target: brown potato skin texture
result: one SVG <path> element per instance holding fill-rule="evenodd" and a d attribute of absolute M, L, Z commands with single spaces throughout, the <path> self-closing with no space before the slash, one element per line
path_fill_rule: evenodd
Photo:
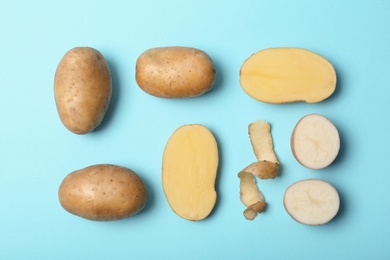
<path fill-rule="evenodd" d="M 275 179 L 279 171 L 280 166 L 279 163 L 269 162 L 271 161 L 262 160 L 264 161 L 258 161 L 253 163 L 246 167 L 243 171 L 246 171 L 256 176 L 261 179 Z"/>
<path fill-rule="evenodd" d="M 72 214 L 79 216 L 86 219 L 98 221 L 106 221 L 122 219 L 136 214 L 144 208 L 147 198 L 147 190 L 141 178 L 135 173 L 127 168 L 115 165 L 105 164 L 98 164 L 74 171 L 66 176 L 59 187 L 58 195 L 60 203 L 64 209 Z"/>
<path fill-rule="evenodd" d="M 187 47 L 162 47 L 150 49 L 141 54 L 137 60 L 136 65 L 136 79 L 137 83 L 142 90 L 149 94 L 157 97 L 170 98 L 185 98 L 199 96 L 211 89 L 215 82 L 216 76 L 215 68 L 211 59 L 206 53 L 198 49 Z"/>
<path fill-rule="evenodd" d="M 68 51 L 61 60 L 56 70 L 54 82 L 54 93 L 57 110 L 60 118 L 65 127 L 72 132 L 76 134 L 85 134 L 91 132 L 100 124 L 104 117 L 108 108 L 111 99 L 112 91 L 112 81 L 110 69 L 106 61 L 100 52 L 95 49 L 88 47 L 77 47 Z"/>

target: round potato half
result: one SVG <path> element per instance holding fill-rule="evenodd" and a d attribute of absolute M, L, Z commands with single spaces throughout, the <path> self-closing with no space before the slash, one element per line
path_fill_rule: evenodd
<path fill-rule="evenodd" d="M 338 213 L 340 205 L 340 200 L 338 192 L 332 185 L 325 181 L 314 179 L 309 179 L 296 182 L 287 188 L 284 197 L 284 205 L 287 212 L 293 219 L 300 223 L 308 225 L 320 225 L 325 224 L 332 220 Z"/>

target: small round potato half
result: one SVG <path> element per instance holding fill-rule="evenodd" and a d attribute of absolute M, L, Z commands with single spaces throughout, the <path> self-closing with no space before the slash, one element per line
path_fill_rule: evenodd
<path fill-rule="evenodd" d="M 295 220 L 300 223 L 313 226 L 326 224 L 336 216 L 339 210 L 340 204 L 340 198 L 336 189 L 329 183 L 325 181 L 316 179 L 308 179 L 304 180 L 298 181 L 289 186 L 285 192 L 283 202 L 284 200 L 284 206 L 288 214 Z"/>
<path fill-rule="evenodd" d="M 91 132 L 100 124 L 104 117 L 108 108 L 111 99 L 112 91 L 112 81 L 110 69 L 106 61 L 100 52 L 93 48 L 87 47 L 77 47 L 68 51 L 63 57 L 58 65 L 55 75 L 54 84 L 54 93 L 57 110 L 60 118 L 65 127 L 72 132 L 76 134 L 85 134 Z"/>
<path fill-rule="evenodd" d="M 140 88 L 147 93 L 154 96 L 166 98 L 185 98 L 198 96 L 203 94 L 212 88 L 215 82 L 216 76 L 215 68 L 211 59 L 205 52 L 198 49 L 187 47 L 162 47 L 150 49 L 141 54 L 137 60 L 136 65 L 136 81 Z"/>
<path fill-rule="evenodd" d="M 98 164 L 74 171 L 66 176 L 59 187 L 58 195 L 60 203 L 64 209 L 72 214 L 79 216 L 86 219 L 98 221 L 106 221 L 122 219 L 136 214 L 144 208 L 147 198 L 147 190 L 141 178 L 135 173 L 127 168 L 115 165 L 105 164 Z"/>
<path fill-rule="evenodd" d="M 309 114 L 300 119 L 294 128 L 291 138 L 290 145 L 291 143 L 291 149 L 294 156 L 299 163 L 308 168 L 317 170 L 325 168 L 332 164 L 338 155 L 340 147 L 340 137 L 336 127 L 329 119 L 322 115 L 318 114 Z"/>

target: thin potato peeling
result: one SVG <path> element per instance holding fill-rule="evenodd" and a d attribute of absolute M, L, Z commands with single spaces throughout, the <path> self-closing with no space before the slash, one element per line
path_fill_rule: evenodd
<path fill-rule="evenodd" d="M 252 163 L 243 169 L 238 175 L 240 179 L 240 201 L 247 207 L 244 211 L 244 217 L 248 220 L 252 220 L 265 209 L 266 205 L 263 195 L 257 186 L 255 177 L 262 179 L 275 179 L 279 171 L 279 162 L 275 153 L 270 128 L 270 124 L 267 122 L 258 120 L 248 125 L 248 132 L 251 144 L 255 155 L 258 161 Z"/>

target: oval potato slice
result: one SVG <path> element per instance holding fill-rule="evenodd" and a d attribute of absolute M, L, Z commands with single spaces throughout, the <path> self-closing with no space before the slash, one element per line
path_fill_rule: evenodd
<path fill-rule="evenodd" d="M 257 100 L 267 103 L 285 103 L 303 101 L 310 103 L 317 103 L 331 96 L 336 87 L 336 74 L 334 68 L 331 63 L 321 56 L 310 51 L 300 48 L 269 48 L 258 52 L 249 57 L 243 64 L 240 71 L 240 83 L 242 88 L 248 95 Z"/>
<path fill-rule="evenodd" d="M 217 195 L 215 189 L 215 183 L 218 165 L 218 152 L 217 143 L 211 131 L 202 125 L 196 124 L 185 125 L 177 129 L 169 139 L 164 150 L 162 170 L 162 183 L 165 195 L 170 206 L 175 213 L 181 217 L 188 220 L 201 220 L 207 217 L 211 212 L 216 202 Z"/>

